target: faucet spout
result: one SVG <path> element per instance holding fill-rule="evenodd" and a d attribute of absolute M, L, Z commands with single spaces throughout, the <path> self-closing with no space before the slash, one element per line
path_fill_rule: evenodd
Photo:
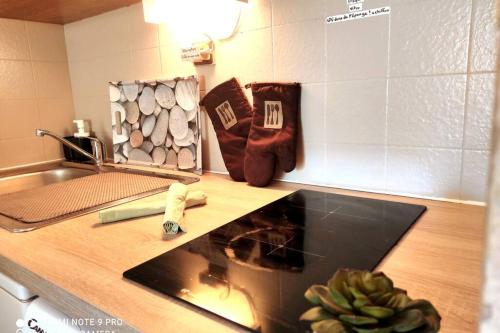
<path fill-rule="evenodd" d="M 92 141 L 93 154 L 91 154 L 69 141 L 58 135 L 47 130 L 43 129 L 36 129 L 36 136 L 40 137 L 47 136 L 51 137 L 60 142 L 64 145 L 74 150 L 90 159 L 99 167 L 104 163 L 105 155 L 105 147 L 103 142 L 96 138 L 88 138 Z"/>

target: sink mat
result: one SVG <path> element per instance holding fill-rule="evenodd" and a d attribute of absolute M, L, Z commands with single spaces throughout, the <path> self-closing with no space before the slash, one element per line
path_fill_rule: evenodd
<path fill-rule="evenodd" d="M 65 215 L 78 212 L 114 201 L 151 191 L 163 188 L 167 189 L 169 185 L 174 184 L 177 180 L 120 172 L 108 172 L 84 177 L 31 189 L 0 195 L 0 214 L 27 223 L 35 223 L 61 217 Z"/>

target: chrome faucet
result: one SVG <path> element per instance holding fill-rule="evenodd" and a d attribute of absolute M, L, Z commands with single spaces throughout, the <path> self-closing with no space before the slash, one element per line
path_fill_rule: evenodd
<path fill-rule="evenodd" d="M 106 157 L 106 153 L 105 144 L 101 141 L 99 139 L 91 137 L 86 137 L 91 140 L 93 154 L 91 154 L 79 147 L 67 140 L 47 130 L 41 129 L 36 129 L 36 134 L 38 137 L 42 137 L 46 135 L 51 137 L 57 140 L 66 146 L 91 159 L 97 167 L 102 166 Z"/>

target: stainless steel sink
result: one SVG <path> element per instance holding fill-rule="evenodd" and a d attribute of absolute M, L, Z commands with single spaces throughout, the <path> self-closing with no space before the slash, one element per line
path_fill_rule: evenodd
<path fill-rule="evenodd" d="M 92 170 L 63 167 L 55 167 L 57 168 L 42 171 L 32 172 L 0 178 L 0 195 L 29 189 L 78 178 L 98 173 Z"/>
<path fill-rule="evenodd" d="M 109 166 L 108 165 L 97 168 L 95 166 L 89 165 L 71 163 L 70 165 L 46 165 L 33 169 L 33 168 L 0 174 L 0 195 L 30 189 L 55 183 L 62 182 L 103 172 L 117 172 L 132 173 L 177 180 L 185 185 L 199 181 L 199 177 L 180 176 L 182 175 L 161 172 L 147 171 Z M 68 219 L 139 199 L 165 191 L 169 188 L 165 187 L 130 197 L 118 200 L 49 220 L 35 223 L 25 223 L 0 214 L 0 227 L 4 228 L 12 232 L 24 232 L 33 230 Z"/>

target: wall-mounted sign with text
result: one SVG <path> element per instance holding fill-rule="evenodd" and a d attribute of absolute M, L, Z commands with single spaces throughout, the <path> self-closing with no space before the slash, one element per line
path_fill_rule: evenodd
<path fill-rule="evenodd" d="M 347 0 L 349 8 L 349 13 L 342 14 L 326 17 L 326 23 L 329 24 L 347 21 L 352 20 L 360 19 L 390 14 L 391 9 L 390 6 L 376 8 L 372 9 L 362 10 L 355 10 L 354 6 L 352 10 L 351 11 L 351 6 L 353 6 L 350 2 L 356 2 L 356 0 Z M 358 1 L 362 9 L 362 0 Z"/>

